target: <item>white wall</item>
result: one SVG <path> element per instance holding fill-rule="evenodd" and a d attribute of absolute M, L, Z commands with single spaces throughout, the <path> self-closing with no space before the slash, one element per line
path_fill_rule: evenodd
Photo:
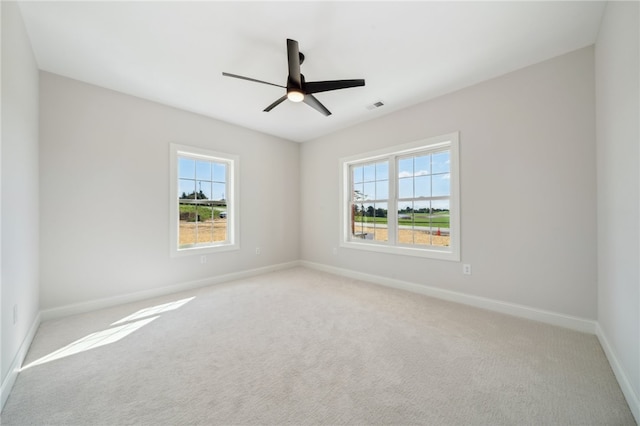
<path fill-rule="evenodd" d="M 299 145 L 222 122 L 44 72 L 40 74 L 41 244 L 41 306 L 43 310 L 79 303 L 152 290 L 216 276 L 298 260 L 299 196 L 298 167 Z M 240 250 L 208 255 L 208 263 L 201 264 L 199 255 L 176 258 L 169 257 L 169 142 L 200 147 L 240 156 Z M 257 246 L 262 249 L 259 257 L 254 253 Z"/>
<path fill-rule="evenodd" d="M 39 226 L 38 183 L 38 70 L 17 3 L 2 1 L 1 5 L 2 17 L 2 68 L 1 91 L 2 95 L 1 168 L 1 229 L 0 286 L 1 300 L 0 377 L 2 381 L 2 403 L 11 385 L 10 369 L 15 363 L 22 344 L 37 318 L 39 306 L 38 285 L 39 278 L 38 259 Z M 13 306 L 17 306 L 17 323 L 13 322 Z"/>
<path fill-rule="evenodd" d="M 596 319 L 596 209 L 594 72 L 593 47 L 588 47 L 363 124 L 301 145 L 301 192 L 303 211 L 301 229 L 302 260 L 483 297 L 592 320 Z M 339 248 L 335 257 L 331 250 L 338 245 L 339 213 L 338 158 L 447 133 L 460 130 L 462 262 L 439 261 Z M 472 263 L 473 276 L 463 276 L 461 263 Z"/>
<path fill-rule="evenodd" d="M 598 230 L 598 322 L 609 358 L 636 418 L 640 421 L 640 219 L 640 122 L 639 7 L 638 2 L 608 2 L 595 49 L 597 114 Z"/>

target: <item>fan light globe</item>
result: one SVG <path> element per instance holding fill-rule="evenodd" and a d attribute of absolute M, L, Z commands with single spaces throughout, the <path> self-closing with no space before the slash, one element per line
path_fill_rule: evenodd
<path fill-rule="evenodd" d="M 300 102 L 304 100 L 304 95 L 302 92 L 295 90 L 291 90 L 287 92 L 287 97 L 290 101 L 295 102 Z"/>

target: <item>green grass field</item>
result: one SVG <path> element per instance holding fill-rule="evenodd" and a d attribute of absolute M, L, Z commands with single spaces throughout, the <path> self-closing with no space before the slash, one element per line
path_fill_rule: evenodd
<path fill-rule="evenodd" d="M 399 225 L 410 225 L 428 227 L 428 226 L 445 228 L 449 228 L 450 224 L 450 219 L 449 212 L 439 212 L 432 215 L 426 213 L 404 214 L 400 214 L 403 218 L 399 220 Z M 387 218 L 379 217 L 355 216 L 355 222 L 362 223 L 374 223 L 387 224 Z"/>
<path fill-rule="evenodd" d="M 196 211 L 199 216 L 199 221 L 203 221 L 210 220 L 212 216 L 212 211 L 215 218 L 219 217 L 220 212 L 225 211 L 225 209 L 214 208 L 207 206 L 202 206 L 188 205 L 180 204 L 180 218 L 187 217 L 186 221 L 195 221 Z"/>

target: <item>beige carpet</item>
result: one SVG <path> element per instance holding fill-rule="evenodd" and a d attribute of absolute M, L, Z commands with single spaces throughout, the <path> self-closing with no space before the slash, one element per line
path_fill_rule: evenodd
<path fill-rule="evenodd" d="M 39 330 L 2 415 L 2 425 L 76 425 L 297 424 L 562 425 L 635 425 L 633 418 L 595 336 L 575 332 L 301 268 L 296 268 L 199 290 L 43 323 Z"/>

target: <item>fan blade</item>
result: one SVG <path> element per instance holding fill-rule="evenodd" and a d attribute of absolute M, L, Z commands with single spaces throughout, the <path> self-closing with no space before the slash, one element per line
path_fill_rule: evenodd
<path fill-rule="evenodd" d="M 327 116 L 331 115 L 331 112 L 311 94 L 308 94 L 304 96 L 304 103 L 305 103 L 320 112 L 326 116 Z"/>
<path fill-rule="evenodd" d="M 305 82 L 303 90 L 305 93 L 309 94 L 348 88 L 363 86 L 365 85 L 365 79 L 353 79 L 351 80 L 343 80 L 325 81 L 309 82 Z"/>
<path fill-rule="evenodd" d="M 287 87 L 267 82 L 251 78 L 233 74 L 224 72 L 221 74 L 224 76 L 236 78 L 250 81 L 265 84 L 274 86 L 287 89 L 285 88 Z"/>
<path fill-rule="evenodd" d="M 281 103 L 288 98 L 286 94 L 280 98 L 267 107 L 262 111 L 267 112 L 269 112 L 270 111 Z"/>
<path fill-rule="evenodd" d="M 300 67 L 300 59 L 298 42 L 294 40 L 287 39 L 287 49 L 288 61 L 289 77 L 289 81 L 288 85 L 292 83 L 296 89 L 301 89 L 302 84 L 301 82 Z"/>

